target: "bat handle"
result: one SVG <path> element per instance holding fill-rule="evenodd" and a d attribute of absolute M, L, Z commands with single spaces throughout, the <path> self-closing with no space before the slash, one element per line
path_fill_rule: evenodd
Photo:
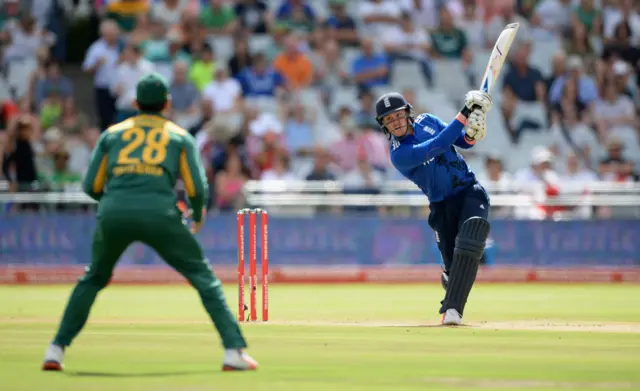
<path fill-rule="evenodd" d="M 466 106 L 460 111 L 462 115 L 463 115 L 468 118 L 472 111 L 476 110 L 477 109 L 481 109 L 482 107 L 478 105 L 474 105 L 471 109 Z"/>

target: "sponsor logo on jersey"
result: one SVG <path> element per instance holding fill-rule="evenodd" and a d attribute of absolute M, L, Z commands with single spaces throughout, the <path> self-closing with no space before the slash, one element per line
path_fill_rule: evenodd
<path fill-rule="evenodd" d="M 428 117 L 428 114 L 426 113 L 422 113 L 424 114 L 420 114 L 416 119 L 415 122 L 423 127 L 424 131 L 425 131 L 431 135 L 435 135 L 435 133 L 436 133 L 434 129 L 423 124 L 420 122 Z"/>
<path fill-rule="evenodd" d="M 400 144 L 401 143 L 397 140 L 393 140 L 392 143 L 392 149 L 394 150 L 398 148 L 399 148 Z"/>

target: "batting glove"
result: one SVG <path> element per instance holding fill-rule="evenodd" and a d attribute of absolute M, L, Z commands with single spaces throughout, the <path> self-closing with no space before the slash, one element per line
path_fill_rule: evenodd
<path fill-rule="evenodd" d="M 486 133 L 485 124 L 486 114 L 482 111 L 478 109 L 472 111 L 467 120 L 467 125 L 465 129 L 466 136 L 471 140 L 480 140 L 484 138 Z"/>
<path fill-rule="evenodd" d="M 491 97 L 488 93 L 478 90 L 473 90 L 468 92 L 465 96 L 465 106 L 472 112 L 479 108 L 482 112 L 487 113 L 491 108 L 493 103 Z"/>

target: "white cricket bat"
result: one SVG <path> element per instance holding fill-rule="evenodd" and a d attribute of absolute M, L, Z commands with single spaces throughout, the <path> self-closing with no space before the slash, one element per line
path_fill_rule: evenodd
<path fill-rule="evenodd" d="M 500 34 L 494 46 L 492 51 L 480 85 L 480 90 L 481 90 L 490 94 L 500 74 L 503 65 L 506 59 L 511 46 L 516 36 L 520 24 L 516 22 L 507 25 Z M 465 107 L 462 112 L 463 115 L 468 116 L 471 112 L 471 110 Z"/>
<path fill-rule="evenodd" d="M 516 36 L 519 27 L 519 23 L 514 23 L 508 24 L 500 34 L 494 46 L 481 82 L 480 89 L 490 94 L 498 78 L 511 46 Z"/>

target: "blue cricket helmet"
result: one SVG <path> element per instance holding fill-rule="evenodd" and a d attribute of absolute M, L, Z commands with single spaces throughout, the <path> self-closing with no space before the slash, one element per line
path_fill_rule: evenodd
<path fill-rule="evenodd" d="M 413 113 L 413 109 L 411 105 L 404 96 L 396 92 L 391 92 L 385 94 L 378 98 L 375 105 L 376 113 L 376 120 L 383 130 L 385 134 L 390 134 L 385 125 L 383 125 L 382 120 L 386 115 L 402 110 L 406 111 L 408 120 L 411 125 L 414 121 Z"/>

